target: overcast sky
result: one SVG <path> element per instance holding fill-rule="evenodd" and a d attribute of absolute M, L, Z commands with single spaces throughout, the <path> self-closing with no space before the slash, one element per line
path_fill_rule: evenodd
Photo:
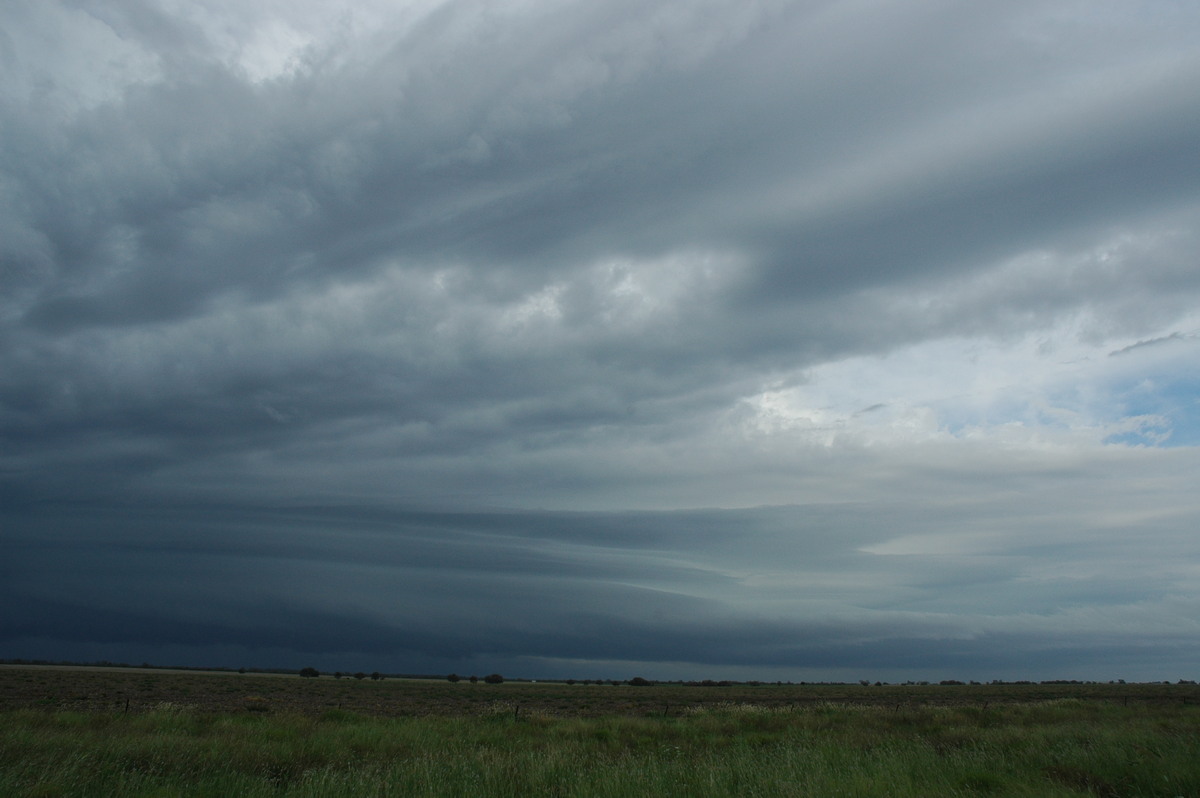
<path fill-rule="evenodd" d="M 1189 0 L 735 0 L 6 0 L 0 7 L 0 657 L 555 677 L 785 679 L 1163 679 L 1200 678 L 1200 3 Z"/>

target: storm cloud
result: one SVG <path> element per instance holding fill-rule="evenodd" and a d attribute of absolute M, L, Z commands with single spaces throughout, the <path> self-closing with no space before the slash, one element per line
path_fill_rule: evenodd
<path fill-rule="evenodd" d="M 295 2 L 15 0 L 0 16 L 0 656 L 522 675 L 762 678 L 1192 678 L 1197 652 L 1200 309 L 1200 10 L 1186 3 L 717 2 Z"/>

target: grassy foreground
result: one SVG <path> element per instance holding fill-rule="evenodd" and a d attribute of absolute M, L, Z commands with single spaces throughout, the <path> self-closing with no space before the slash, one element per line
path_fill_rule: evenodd
<path fill-rule="evenodd" d="M 0 795 L 11 796 L 582 796 L 919 796 L 944 795 L 1055 796 L 1200 796 L 1200 707 L 1185 703 L 1124 705 L 1106 701 L 1065 699 L 993 706 L 858 706 L 842 704 L 770 707 L 738 703 L 714 704 L 666 717 L 564 717 L 516 710 L 501 701 L 472 716 L 374 717 L 332 709 L 320 715 L 252 711 L 211 713 L 168 704 L 140 713 L 21 709 L 0 712 Z"/>

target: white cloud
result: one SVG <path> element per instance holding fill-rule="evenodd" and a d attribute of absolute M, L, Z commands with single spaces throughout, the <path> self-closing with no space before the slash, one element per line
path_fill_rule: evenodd
<path fill-rule="evenodd" d="M 1150 445 L 1169 441 L 1172 419 L 1152 414 L 1128 413 L 1123 388 L 1143 373 L 1188 373 L 1200 357 L 1200 347 L 1180 347 L 1173 355 L 1114 364 L 1106 355 L 1116 347 L 1128 346 L 1129 337 L 1097 339 L 1081 337 L 1079 324 L 1070 323 L 1014 338 L 953 338 L 913 344 L 884 355 L 871 355 L 830 362 L 804 370 L 794 385 L 770 389 L 745 400 L 755 411 L 747 422 L 764 434 L 785 431 L 807 432 L 825 444 L 900 445 L 936 440 L 972 439 L 1002 446 L 1089 446 L 1103 443 L 1116 434 L 1133 433 Z M 1153 394 L 1153 384 L 1139 382 L 1140 388 Z M 1185 325 L 1200 322 L 1200 317 L 1179 320 Z"/>

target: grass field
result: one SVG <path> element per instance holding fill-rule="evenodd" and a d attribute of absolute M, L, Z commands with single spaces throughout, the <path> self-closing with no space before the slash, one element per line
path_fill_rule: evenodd
<path fill-rule="evenodd" d="M 329 796 L 398 795 L 498 796 L 778 795 L 913 796 L 947 795 L 1056 796 L 1200 796 L 1200 689 L 1193 685 L 798 686 L 652 687 L 510 683 L 495 685 L 398 680 L 362 681 L 250 675 L 0 668 L 0 796 Z"/>

